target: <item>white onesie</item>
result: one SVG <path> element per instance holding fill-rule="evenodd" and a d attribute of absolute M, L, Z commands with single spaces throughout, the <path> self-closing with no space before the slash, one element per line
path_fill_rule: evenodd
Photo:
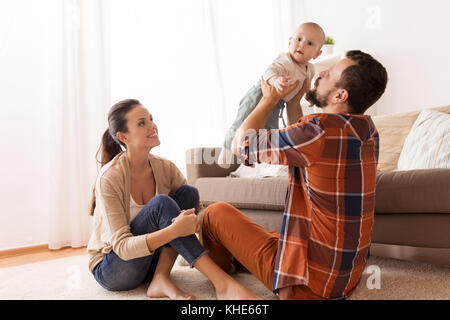
<path fill-rule="evenodd" d="M 291 93 L 284 97 L 284 101 L 288 102 L 298 93 L 302 86 L 305 79 L 312 80 L 315 74 L 314 67 L 311 63 L 307 62 L 307 68 L 306 72 L 292 59 L 289 53 L 283 53 L 278 56 L 266 70 L 263 76 L 265 81 L 273 76 L 282 76 L 291 78 L 290 84 L 294 83 L 295 81 L 299 80 L 299 84 Z"/>

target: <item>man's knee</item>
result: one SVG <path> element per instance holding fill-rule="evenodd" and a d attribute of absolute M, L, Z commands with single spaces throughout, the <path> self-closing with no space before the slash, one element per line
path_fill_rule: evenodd
<path fill-rule="evenodd" d="M 233 209 L 236 209 L 233 206 L 225 202 L 215 202 L 207 207 L 206 210 L 209 214 L 220 215 L 224 213 L 224 212 L 233 211 Z"/>
<path fill-rule="evenodd" d="M 236 208 L 229 204 L 225 202 L 216 202 L 216 203 L 209 205 L 205 210 L 203 218 L 203 224 L 212 224 L 216 221 L 223 223 L 225 220 L 238 211 Z"/>

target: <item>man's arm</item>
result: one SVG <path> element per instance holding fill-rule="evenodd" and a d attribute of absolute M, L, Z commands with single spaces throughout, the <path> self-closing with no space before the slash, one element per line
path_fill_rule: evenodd
<path fill-rule="evenodd" d="M 272 110 L 278 102 L 281 99 L 292 91 L 298 84 L 298 80 L 290 86 L 286 87 L 284 91 L 280 93 L 273 87 L 266 83 L 262 77 L 261 79 L 261 85 L 263 96 L 255 108 L 245 120 L 237 131 L 231 145 L 231 150 L 235 155 L 239 155 L 239 149 L 238 151 L 239 144 L 246 132 L 251 129 L 257 130 L 263 128 Z"/>
<path fill-rule="evenodd" d="M 286 103 L 286 112 L 288 125 L 291 125 L 297 123 L 299 119 L 303 116 L 303 113 L 301 108 L 300 101 L 304 95 L 310 88 L 310 81 L 306 80 L 305 81 L 301 89 L 290 101 Z"/>

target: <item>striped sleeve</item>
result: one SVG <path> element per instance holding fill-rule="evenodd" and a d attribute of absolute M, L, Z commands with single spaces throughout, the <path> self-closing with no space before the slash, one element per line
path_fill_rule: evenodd
<path fill-rule="evenodd" d="M 263 163 L 289 165 L 301 167 L 310 166 L 321 153 L 324 145 L 324 131 L 320 124 L 319 120 L 315 118 L 305 118 L 297 123 L 281 130 L 268 130 L 262 129 L 257 132 L 249 130 L 243 137 L 239 146 L 239 154 L 243 159 L 245 164 L 250 166 L 255 163 Z"/>

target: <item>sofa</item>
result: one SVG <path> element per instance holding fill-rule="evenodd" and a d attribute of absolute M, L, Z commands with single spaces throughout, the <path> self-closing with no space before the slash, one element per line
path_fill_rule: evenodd
<path fill-rule="evenodd" d="M 375 218 L 372 236 L 371 254 L 409 260 L 417 260 L 450 266 L 450 169 L 445 168 L 397 170 L 397 165 L 405 140 L 421 111 L 376 116 L 372 118 L 379 132 L 380 142 L 379 163 L 377 169 L 377 179 L 375 209 Z M 288 180 L 286 176 L 240 178 L 230 177 L 230 174 L 238 169 L 240 165 L 236 160 L 227 168 L 219 165 L 218 160 L 221 147 L 209 148 L 205 147 L 186 150 L 187 177 L 188 183 L 198 188 L 202 206 L 206 207 L 214 202 L 223 201 L 230 203 L 263 227 L 269 231 L 280 231 Z M 450 106 L 431 109 L 441 112 L 450 113 Z"/>

